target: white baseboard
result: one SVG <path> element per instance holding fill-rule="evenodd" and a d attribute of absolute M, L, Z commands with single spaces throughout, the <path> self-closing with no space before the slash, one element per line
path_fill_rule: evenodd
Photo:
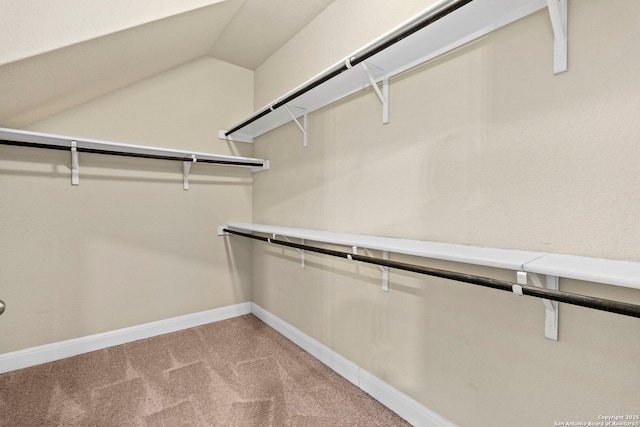
<path fill-rule="evenodd" d="M 357 386 L 414 426 L 427 427 L 456 427 L 452 423 L 358 366 L 324 345 L 305 334 L 301 331 L 253 303 L 248 302 L 235 305 L 172 318 L 107 332 L 26 349 L 0 355 L 0 373 L 16 370 L 126 343 L 235 317 L 251 313 L 273 328 L 349 381 Z"/>
<path fill-rule="evenodd" d="M 333 370 L 354 384 L 414 426 L 427 427 L 456 427 L 453 423 L 434 412 L 405 394 L 346 359 L 331 349 L 310 337 L 288 323 L 273 315 L 254 303 L 253 302 L 251 312 L 257 317 L 290 340 L 315 357 Z"/>
<path fill-rule="evenodd" d="M 176 317 L 112 331 L 35 347 L 8 353 L 0 354 L 0 373 L 7 372 L 57 360 L 138 340 L 181 330 L 251 313 L 251 302 L 246 302 L 234 305 Z"/>
<path fill-rule="evenodd" d="M 356 365 L 340 355 L 279 318 L 273 315 L 252 302 L 252 314 L 306 351 L 343 377 L 357 386 L 359 386 L 359 376 L 360 368 Z"/>

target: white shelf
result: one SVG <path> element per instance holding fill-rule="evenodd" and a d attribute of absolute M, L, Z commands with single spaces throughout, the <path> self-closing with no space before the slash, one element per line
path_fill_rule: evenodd
<path fill-rule="evenodd" d="M 328 232 L 316 230 L 254 224 L 228 224 L 227 228 L 243 232 L 256 232 L 266 234 L 284 236 L 318 242 L 385 251 L 428 258 L 445 260 L 515 270 L 522 270 L 524 263 L 543 255 L 542 253 L 512 250 L 435 242 L 383 237 L 367 235 Z"/>
<path fill-rule="evenodd" d="M 283 236 L 311 241 L 378 250 L 422 257 L 498 268 L 574 279 L 624 287 L 640 289 L 640 263 L 633 262 L 556 254 L 446 243 L 355 234 L 329 232 L 317 230 L 257 224 L 227 224 L 227 229 L 248 233 L 258 233 Z"/>
<path fill-rule="evenodd" d="M 474 0 L 440 19 L 370 57 L 365 61 L 375 81 L 379 82 L 385 77 L 390 77 L 443 54 L 547 6 L 547 0 Z M 303 84 L 254 113 L 251 118 L 264 114 L 263 116 L 230 134 L 229 139 L 245 142 L 252 142 L 254 138 L 291 121 L 292 117 L 286 109 L 279 105 L 284 100 L 288 99 L 302 88 L 309 86 L 336 70 L 345 68 L 346 61 L 359 55 L 370 47 L 394 34 L 399 33 L 421 19 L 450 4 L 452 0 L 442 0 L 422 13 L 365 46 Z M 358 91 L 370 86 L 369 78 L 361 64 L 357 64 L 286 103 L 295 117 L 300 117 Z M 220 138 L 225 138 L 225 132 L 221 131 Z"/>
<path fill-rule="evenodd" d="M 640 289 L 640 263 L 627 261 L 575 256 L 560 254 L 546 254 L 538 259 L 531 261 L 524 266 L 524 271 L 535 273 L 575 279 L 580 280 L 632 288 Z"/>
<path fill-rule="evenodd" d="M 121 143 L 34 132 L 4 128 L 0 128 L 0 144 L 27 147 L 62 150 L 69 150 L 71 156 L 70 160 L 71 180 L 72 185 L 79 185 L 79 152 L 137 157 L 177 161 L 183 161 L 183 190 L 189 190 L 189 175 L 192 164 L 196 162 L 226 166 L 250 168 L 254 172 L 265 170 L 269 168 L 269 161 L 262 159 L 179 150 L 157 147 Z"/>
<path fill-rule="evenodd" d="M 189 161 L 201 161 L 227 163 L 232 166 L 258 167 L 260 168 L 265 166 L 266 161 L 262 159 L 214 154 L 200 152 L 180 150 L 149 146 L 128 144 L 67 136 L 4 128 L 0 128 L 0 139 L 9 142 L 22 142 L 26 146 L 30 144 L 45 148 L 71 149 L 73 141 L 79 151 L 96 151 L 106 154 L 129 154 L 144 157 L 174 159 Z"/>

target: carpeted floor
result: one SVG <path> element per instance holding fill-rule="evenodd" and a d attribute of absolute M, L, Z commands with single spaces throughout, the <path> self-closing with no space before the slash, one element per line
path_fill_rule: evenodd
<path fill-rule="evenodd" d="M 227 427 L 272 426 L 408 426 L 403 420 L 252 315 L 248 315 L 114 347 L 58 361 L 0 375 L 0 426 L 223 426 Z"/>

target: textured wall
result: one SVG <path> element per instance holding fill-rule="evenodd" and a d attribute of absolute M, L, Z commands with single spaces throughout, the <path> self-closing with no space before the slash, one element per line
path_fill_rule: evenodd
<path fill-rule="evenodd" d="M 256 69 L 255 76 L 255 91 L 254 108 L 258 109 L 311 78 L 328 67 L 342 60 L 361 47 L 434 4 L 436 0 L 404 0 L 391 6 L 387 0 L 340 0 L 330 5 L 291 40 Z M 283 63 L 285 68 L 287 72 L 283 72 Z"/>
<path fill-rule="evenodd" d="M 4 30 L 0 36 L 0 64 L 4 64 L 106 35 L 217 3 L 225 0 L 187 0 L 179 2 L 168 0 L 144 0 L 133 3 L 123 0 L 113 0 L 108 5 L 98 0 L 90 0 L 79 3 L 72 0 L 54 0 L 43 3 L 35 0 L 25 0 L 18 2 L 3 2 L 0 17 L 0 25 Z"/>
<path fill-rule="evenodd" d="M 231 249 L 216 235 L 217 226 L 231 220 L 251 221 L 252 177 L 251 171 L 195 163 L 191 170 L 189 192 L 182 189 L 182 163 L 80 153 L 80 186 L 70 186 L 69 154 L 65 152 L 0 146 L 0 296 L 8 305 L 0 323 L 0 353 L 249 301 L 250 295 L 249 243 L 234 242 Z M 146 80 L 30 126 L 30 130 L 106 140 L 226 154 L 251 155 L 251 146 L 232 147 L 217 139 L 218 130 L 252 112 L 252 72 L 209 58 L 204 58 Z"/>
<path fill-rule="evenodd" d="M 261 223 L 638 261 L 640 195 L 639 149 L 640 59 L 634 54 L 640 41 L 640 4 L 631 0 L 608 2 L 587 0 L 569 2 L 569 73 L 552 75 L 552 31 L 546 9 L 523 19 L 449 55 L 390 80 L 391 124 L 381 125 L 379 103 L 372 91 L 364 91 L 309 115 L 309 148 L 302 148 L 300 131 L 291 123 L 260 137 L 254 155 L 271 159 L 271 170 L 256 177 L 254 188 L 254 222 Z M 636 319 L 561 305 L 559 343 L 543 338 L 543 306 L 538 300 L 392 271 L 389 294 L 380 291 L 380 274 L 373 268 L 309 255 L 306 269 L 300 269 L 297 253 L 256 243 L 254 250 L 254 302 L 297 327 L 460 426 L 530 425 L 547 426 L 556 421 L 596 421 L 599 414 L 638 412 L 640 325 Z M 348 27 L 322 20 L 322 15 L 256 72 L 256 105 L 268 102 L 275 87 L 287 90 L 341 58 L 317 64 L 317 58 L 329 58 L 356 37 Z M 355 12 L 352 1 L 336 1 L 328 10 L 359 27 L 374 26 L 375 18 L 398 6 L 390 3 Z M 562 279 L 563 290 L 640 303 L 640 291 Z M 515 281 L 514 272 L 408 258 L 412 261 Z M 339 44 L 324 43 L 326 33 Z M 381 24 L 378 34 L 389 29 Z M 308 54 L 298 54 L 301 45 Z"/>
<path fill-rule="evenodd" d="M 225 2 L 131 28 L 81 42 L 7 64 L 0 67 L 0 122 L 6 127 L 21 128 L 148 78 L 159 73 L 204 56 L 221 30 L 223 22 L 234 14 L 238 0 L 231 3 Z M 23 35 L 19 28 L 12 28 L 1 35 L 14 34 Z M 61 25 L 55 17 L 46 17 L 52 22 Z M 28 53 L 28 47 L 22 46 L 19 52 Z M 30 21 L 19 21 L 21 27 Z M 51 35 L 45 31 L 45 37 Z M 39 36 L 34 41 L 41 41 Z M 0 28 L 3 28 L 0 17 Z"/>

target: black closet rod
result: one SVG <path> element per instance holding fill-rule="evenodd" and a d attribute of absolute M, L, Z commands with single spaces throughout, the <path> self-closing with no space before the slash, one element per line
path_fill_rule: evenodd
<path fill-rule="evenodd" d="M 79 147 L 76 147 L 77 151 L 81 152 L 129 157 L 145 158 L 175 161 L 192 161 L 192 157 L 185 157 L 166 155 L 159 155 L 113 151 Z M 4 140 L 3 138 L 0 144 L 24 147 L 69 151 L 70 147 L 58 145 L 54 145 L 31 142 Z M 208 159 L 196 159 L 198 163 L 218 164 L 232 166 L 245 166 L 264 167 L 263 162 L 246 162 Z"/>
<path fill-rule="evenodd" d="M 425 15 L 421 17 L 404 28 L 395 33 L 390 34 L 370 46 L 366 47 L 363 51 L 355 54 L 348 59 L 349 65 L 347 67 L 346 61 L 338 64 L 318 76 L 312 81 L 297 90 L 283 99 L 266 108 L 230 130 L 224 133 L 226 137 L 259 119 L 263 117 L 272 111 L 280 107 L 329 80 L 346 71 L 350 68 L 362 62 L 407 37 L 455 11 L 474 0 L 452 0 L 447 3 Z"/>
<path fill-rule="evenodd" d="M 623 302 L 577 294 L 527 285 L 520 285 L 512 282 L 422 266 L 344 252 L 289 242 L 236 231 L 225 228 L 224 232 L 269 243 L 346 259 L 368 263 L 431 276 L 439 277 L 447 279 L 505 291 L 512 292 L 516 289 L 521 289 L 522 295 L 531 296 L 618 314 L 640 318 L 640 306 Z"/>

